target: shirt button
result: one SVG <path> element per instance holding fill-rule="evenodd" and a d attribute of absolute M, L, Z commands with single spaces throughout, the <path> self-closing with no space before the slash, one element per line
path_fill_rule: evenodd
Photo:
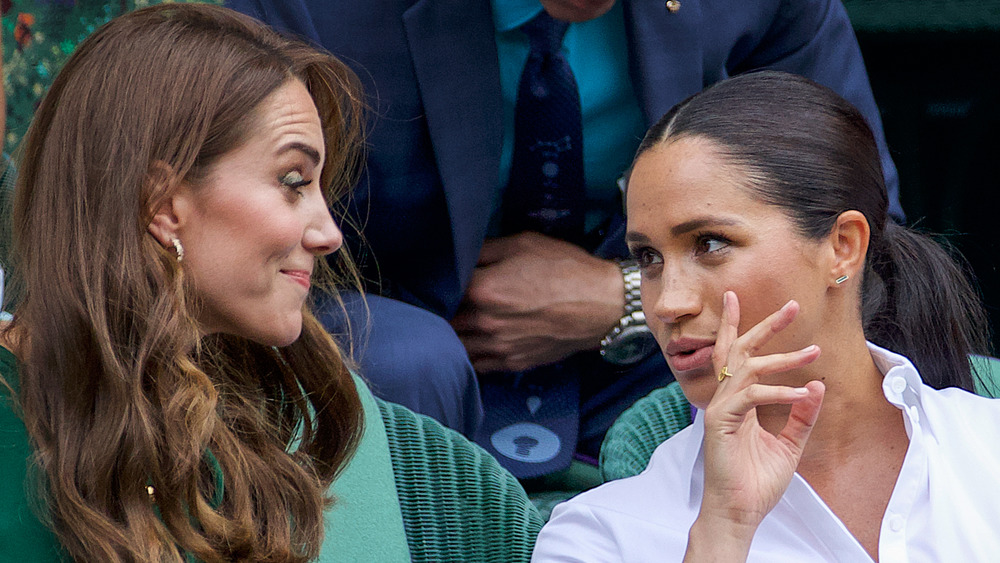
<path fill-rule="evenodd" d="M 897 514 L 892 516 L 889 521 L 889 525 L 890 529 L 894 532 L 899 532 L 903 528 L 904 522 L 904 518 L 900 515 Z"/>
<path fill-rule="evenodd" d="M 908 410 L 912 422 L 917 424 L 920 422 L 920 418 L 918 410 L 916 406 L 911 405 Z"/>
<path fill-rule="evenodd" d="M 890 388 L 893 392 L 898 393 L 902 393 L 907 387 L 907 383 L 903 377 L 896 377 L 891 380 L 890 384 Z"/>

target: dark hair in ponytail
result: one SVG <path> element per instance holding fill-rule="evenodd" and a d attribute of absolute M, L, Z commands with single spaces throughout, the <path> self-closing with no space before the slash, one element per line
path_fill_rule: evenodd
<path fill-rule="evenodd" d="M 750 173 L 750 189 L 764 202 L 782 208 L 805 237 L 818 239 L 828 235 L 840 214 L 851 209 L 861 211 L 869 223 L 871 234 L 862 288 L 862 316 L 866 339 L 910 358 L 927 384 L 937 388 L 953 386 L 974 391 L 974 378 L 967 355 L 989 353 L 988 324 L 980 300 L 968 277 L 964 260 L 957 261 L 932 239 L 894 223 L 887 217 L 888 199 L 876 141 L 863 116 L 838 94 L 806 78 L 775 71 L 747 73 L 721 82 L 678 104 L 650 129 L 637 151 L 636 159 L 653 146 L 687 136 L 705 137 L 718 144 L 725 157 Z"/>

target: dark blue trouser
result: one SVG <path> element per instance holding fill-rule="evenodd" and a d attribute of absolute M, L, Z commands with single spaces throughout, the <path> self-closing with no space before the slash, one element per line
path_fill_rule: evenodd
<path fill-rule="evenodd" d="M 463 346 L 446 320 L 423 309 L 395 300 L 367 294 L 368 312 L 358 294 L 344 293 L 345 308 L 351 325 L 348 338 L 343 311 L 333 302 L 321 303 L 317 308 L 317 317 L 357 363 L 359 373 L 377 397 L 406 406 L 416 412 L 425 414 L 471 438 L 479 427 L 484 414 L 476 376 Z"/>

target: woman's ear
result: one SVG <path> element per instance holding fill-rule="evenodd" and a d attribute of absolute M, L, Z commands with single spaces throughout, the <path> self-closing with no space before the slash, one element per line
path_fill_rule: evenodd
<path fill-rule="evenodd" d="M 183 226 L 183 205 L 178 205 L 179 199 L 185 197 L 185 190 L 174 174 L 172 168 L 162 161 L 156 161 L 151 166 L 148 175 L 151 207 L 150 211 L 151 215 L 147 228 L 151 235 L 163 246 L 172 249 L 174 240 L 179 238 L 179 232 Z"/>
<path fill-rule="evenodd" d="M 870 237 L 870 228 L 867 220 L 861 212 L 856 210 L 848 210 L 839 215 L 830 235 L 830 242 L 832 246 L 834 260 L 830 273 L 831 285 L 839 285 L 848 279 L 860 277 L 863 271 L 867 254 Z"/>

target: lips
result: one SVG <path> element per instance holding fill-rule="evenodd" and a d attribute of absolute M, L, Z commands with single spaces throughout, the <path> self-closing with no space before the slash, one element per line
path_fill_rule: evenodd
<path fill-rule="evenodd" d="M 311 284 L 310 279 L 312 274 L 307 270 L 281 270 L 282 273 L 290 277 L 292 280 L 308 290 Z"/>
<path fill-rule="evenodd" d="M 701 367 L 711 362 L 711 357 L 714 350 L 715 340 L 686 338 L 669 341 L 665 349 L 665 353 L 668 364 L 674 372 L 683 372 Z"/>

